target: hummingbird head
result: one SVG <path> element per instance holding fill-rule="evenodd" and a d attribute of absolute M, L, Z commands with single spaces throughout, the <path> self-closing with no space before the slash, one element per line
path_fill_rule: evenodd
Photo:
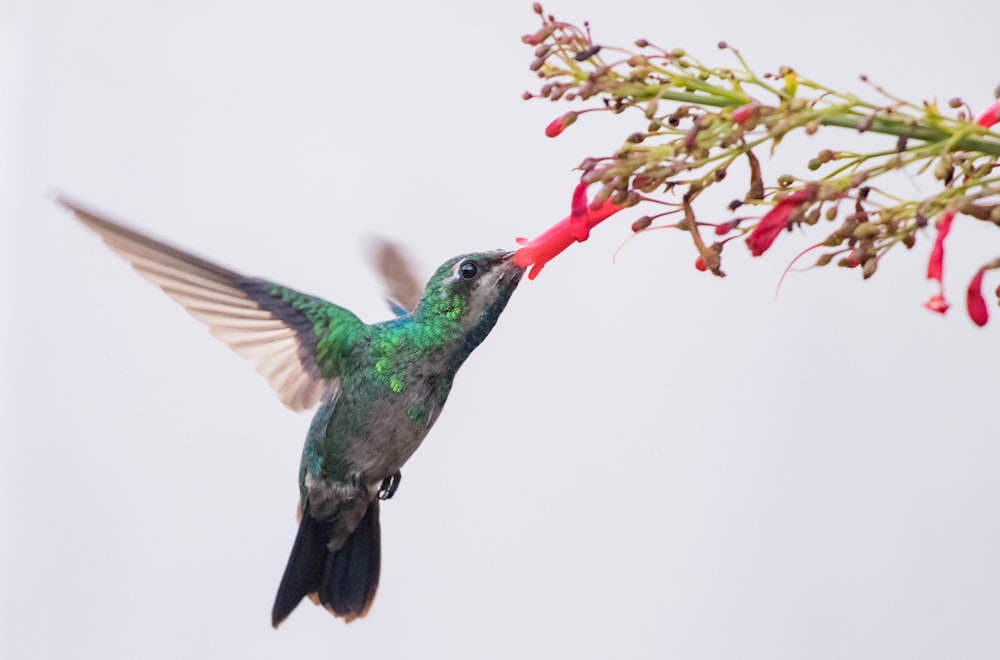
<path fill-rule="evenodd" d="M 444 332 L 446 327 L 458 330 L 462 344 L 460 351 L 463 359 L 480 343 L 492 329 L 526 270 L 513 261 L 513 252 L 498 250 L 463 255 L 449 260 L 439 267 L 429 281 L 414 315 L 425 323 L 439 324 Z"/>

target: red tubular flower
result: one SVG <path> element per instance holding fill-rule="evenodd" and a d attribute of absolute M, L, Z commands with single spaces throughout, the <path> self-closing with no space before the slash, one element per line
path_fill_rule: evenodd
<path fill-rule="evenodd" d="M 989 316 L 986 303 L 981 291 L 982 285 L 982 280 L 987 267 L 982 267 L 977 272 L 968 285 L 966 302 L 968 314 L 974 323 L 982 328 L 987 322 Z"/>
<path fill-rule="evenodd" d="M 794 192 L 777 202 L 775 206 L 765 215 L 747 237 L 746 242 L 753 256 L 760 256 L 770 247 L 780 232 L 787 227 L 788 220 L 794 210 L 802 204 L 811 200 L 814 193 L 808 189 Z"/>
<path fill-rule="evenodd" d="M 975 123 L 981 126 L 989 128 L 1000 121 L 1000 100 L 997 100 L 977 116 Z"/>
<path fill-rule="evenodd" d="M 951 209 L 946 209 L 942 214 L 937 226 L 937 235 L 929 259 L 927 269 L 927 279 L 932 279 L 942 283 L 943 273 L 944 241 L 949 233 L 955 215 L 955 211 Z"/>
<path fill-rule="evenodd" d="M 516 251 L 514 258 L 515 263 L 523 267 L 532 266 L 527 277 L 533 280 L 549 261 L 575 242 L 581 242 L 588 239 L 590 230 L 598 224 L 623 208 L 609 200 L 604 201 L 594 208 L 586 202 L 586 184 L 580 182 L 573 193 L 571 214 L 567 216 L 533 239 L 517 238 L 517 243 L 524 246 Z"/>
<path fill-rule="evenodd" d="M 944 314 L 949 307 L 944 295 L 943 282 L 944 241 L 950 231 L 955 214 L 954 209 L 948 208 L 942 214 L 937 224 L 937 235 L 929 257 L 927 269 L 927 279 L 937 281 L 939 286 L 939 293 L 934 295 L 925 303 L 925 307 L 934 312 Z"/>

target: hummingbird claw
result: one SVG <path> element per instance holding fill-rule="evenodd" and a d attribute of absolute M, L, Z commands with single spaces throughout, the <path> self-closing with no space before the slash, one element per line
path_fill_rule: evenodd
<path fill-rule="evenodd" d="M 396 471 L 394 474 L 382 481 L 378 495 L 379 500 L 388 500 L 392 498 L 396 492 L 401 481 L 401 471 Z"/>
<path fill-rule="evenodd" d="M 355 472 L 350 477 L 350 482 L 355 491 L 357 499 L 366 499 L 369 491 L 366 478 L 361 472 Z"/>

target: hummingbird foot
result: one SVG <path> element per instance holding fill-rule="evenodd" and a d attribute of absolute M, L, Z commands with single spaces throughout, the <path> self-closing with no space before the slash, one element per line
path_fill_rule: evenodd
<path fill-rule="evenodd" d="M 350 475 L 350 482 L 355 492 L 355 497 L 358 499 L 367 499 L 369 491 L 367 481 L 364 475 L 360 472 L 356 472 Z"/>
<path fill-rule="evenodd" d="M 382 481 L 378 494 L 378 498 L 381 500 L 388 500 L 392 498 L 396 492 L 401 481 L 401 471 L 397 470 L 394 474 Z"/>

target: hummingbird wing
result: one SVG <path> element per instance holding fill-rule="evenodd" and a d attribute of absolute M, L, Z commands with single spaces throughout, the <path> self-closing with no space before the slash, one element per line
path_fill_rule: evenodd
<path fill-rule="evenodd" d="M 338 348 L 366 327 L 351 311 L 325 301 L 259 278 L 251 278 L 217 265 L 100 216 L 60 196 L 57 201 L 72 211 L 81 222 L 100 236 L 105 244 L 127 260 L 137 272 L 158 286 L 196 318 L 208 326 L 212 334 L 228 345 L 238 354 L 251 360 L 288 408 L 297 411 L 306 409 L 336 392 L 339 382 Z"/>
<path fill-rule="evenodd" d="M 415 309 L 423 294 L 423 284 L 416 276 L 411 262 L 404 254 L 401 248 L 396 244 L 384 239 L 378 239 L 374 244 L 373 255 L 376 269 L 382 278 L 387 290 L 388 301 L 391 309 L 398 317 L 411 312 Z"/>

